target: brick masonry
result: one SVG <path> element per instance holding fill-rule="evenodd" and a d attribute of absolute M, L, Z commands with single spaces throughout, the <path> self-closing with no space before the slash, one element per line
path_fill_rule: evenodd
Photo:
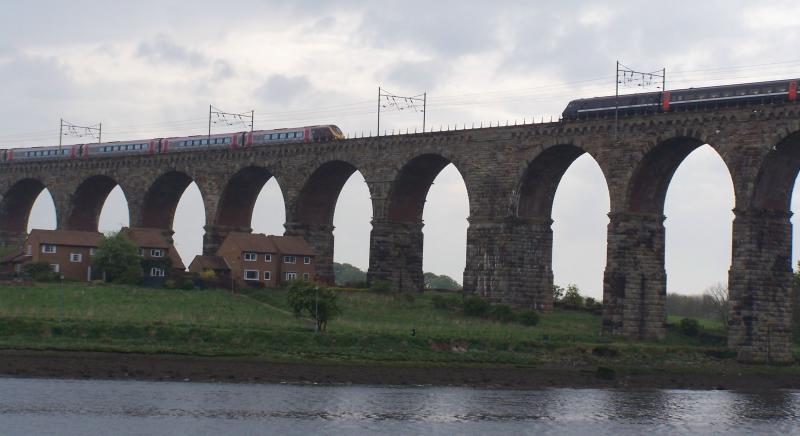
<path fill-rule="evenodd" d="M 662 338 L 665 331 L 665 295 L 663 203 L 673 173 L 690 151 L 707 142 L 719 153 L 729 169 L 736 197 L 730 284 L 733 303 L 730 343 L 737 348 L 743 361 L 788 361 L 788 297 L 791 284 L 789 199 L 800 162 L 800 106 L 796 102 L 758 106 L 734 107 L 620 117 L 617 127 L 611 118 L 355 139 L 320 144 L 280 145 L 249 150 L 206 151 L 135 157 L 10 164 L 0 169 L 0 244 L 21 244 L 30 208 L 38 193 L 47 187 L 54 199 L 59 228 L 96 229 L 101 207 L 110 190 L 119 183 L 127 198 L 132 225 L 170 229 L 178 200 L 189 182 L 196 182 L 202 194 L 206 213 L 205 253 L 213 252 L 229 230 L 249 231 L 253 205 L 262 185 L 274 176 L 282 188 L 286 206 L 286 234 L 304 236 L 318 252 L 317 276 L 332 277 L 333 241 L 333 212 L 338 195 L 347 178 L 358 169 L 369 186 L 373 209 L 368 280 L 388 280 L 396 290 L 415 291 L 422 288 L 422 211 L 430 184 L 442 168 L 452 162 L 462 175 L 468 192 L 470 209 L 464 289 L 495 301 L 547 310 L 552 306 L 552 253 L 551 206 L 560 178 L 576 157 L 588 152 L 600 166 L 608 186 L 611 206 L 604 290 L 604 322 L 608 330 L 635 338 Z"/>

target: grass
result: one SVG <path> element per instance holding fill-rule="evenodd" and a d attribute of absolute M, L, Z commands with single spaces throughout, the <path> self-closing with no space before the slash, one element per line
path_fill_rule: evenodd
<path fill-rule="evenodd" d="M 354 362 L 427 365 L 451 364 L 482 365 L 507 364 L 529 366 L 534 365 L 575 366 L 604 364 L 673 366 L 712 365 L 735 357 L 723 344 L 708 340 L 722 337 L 722 326 L 707 320 L 700 322 L 707 334 L 702 337 L 687 338 L 672 330 L 666 340 L 658 342 L 635 342 L 602 333 L 600 316 L 589 313 L 557 310 L 541 317 L 540 325 L 532 327 L 467 317 L 455 311 L 434 308 L 432 300 L 437 293 L 407 295 L 381 294 L 364 291 L 341 291 L 338 296 L 344 315 L 332 321 L 324 334 L 312 334 L 310 321 L 294 317 L 288 308 L 285 290 L 255 290 L 236 295 L 220 290 L 169 290 L 107 285 L 93 286 L 82 284 L 37 284 L 0 287 L 0 348 L 14 348 L 236 356 L 252 356 L 277 361 Z"/>

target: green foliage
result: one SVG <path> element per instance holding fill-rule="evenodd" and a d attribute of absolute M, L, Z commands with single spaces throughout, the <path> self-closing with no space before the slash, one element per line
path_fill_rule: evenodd
<path fill-rule="evenodd" d="M 446 275 L 437 275 L 427 271 L 424 275 L 424 285 L 426 289 L 456 290 L 462 289 L 461 285 L 457 281 L 450 277 Z"/>
<path fill-rule="evenodd" d="M 93 265 L 106 273 L 106 280 L 114 283 L 125 284 L 139 284 L 142 280 L 142 269 L 141 262 L 136 245 L 120 233 L 104 236 L 98 246 Z"/>
<path fill-rule="evenodd" d="M 184 290 L 190 291 L 195 289 L 195 287 L 194 283 L 190 280 L 186 279 L 188 280 L 184 280 L 181 285 L 181 289 Z"/>
<path fill-rule="evenodd" d="M 584 299 L 580 294 L 579 289 L 575 284 L 568 285 L 560 302 L 566 308 L 575 310 L 583 308 L 584 304 Z"/>
<path fill-rule="evenodd" d="M 347 263 L 338 263 L 334 262 L 333 267 L 334 267 L 335 281 L 336 285 L 340 286 L 356 288 L 366 288 L 366 273 L 357 267 Z"/>
<path fill-rule="evenodd" d="M 176 289 L 177 287 L 175 280 L 169 279 L 167 279 L 164 283 L 164 288 L 169 289 Z"/>
<path fill-rule="evenodd" d="M 553 287 L 553 291 L 554 303 L 560 303 L 562 299 L 564 296 L 564 288 L 560 286 L 554 284 Z"/>
<path fill-rule="evenodd" d="M 538 324 L 540 320 L 539 314 L 535 310 L 531 309 L 527 309 L 521 311 L 517 316 L 518 321 L 523 325 L 528 326 L 534 326 Z"/>
<path fill-rule="evenodd" d="M 384 280 L 379 280 L 374 282 L 373 282 L 369 289 L 371 292 L 380 293 L 388 293 L 391 289 L 391 282 Z"/>
<path fill-rule="evenodd" d="M 484 318 L 488 317 L 490 310 L 490 305 L 487 301 L 482 298 L 478 296 L 470 296 L 465 298 L 463 304 L 463 310 L 465 315 L 470 316 Z"/>
<path fill-rule="evenodd" d="M 25 265 L 25 274 L 35 281 L 54 281 L 58 279 L 59 275 L 53 271 L 48 262 L 38 261 L 40 262 L 31 262 Z"/>
<path fill-rule="evenodd" d="M 434 295 L 431 297 L 431 301 L 434 308 L 442 310 L 456 310 L 461 308 L 461 298 L 455 295 Z"/>
<path fill-rule="evenodd" d="M 681 317 L 692 318 L 720 319 L 719 311 L 710 295 L 688 295 L 668 293 L 666 301 L 666 310 L 668 314 Z"/>
<path fill-rule="evenodd" d="M 516 321 L 517 317 L 512 308 L 508 305 L 503 304 L 499 304 L 491 307 L 489 317 L 493 320 L 508 323 Z"/>
<path fill-rule="evenodd" d="M 700 332 L 700 325 L 698 320 L 690 318 L 683 318 L 678 325 L 678 329 L 681 334 L 688 337 L 696 337 Z"/>
<path fill-rule="evenodd" d="M 337 294 L 328 288 L 312 282 L 293 281 L 288 287 L 287 301 L 293 312 L 296 317 L 300 317 L 305 313 L 316 321 L 317 331 L 324 331 L 329 321 L 340 315 L 342 311 L 337 303 Z"/>

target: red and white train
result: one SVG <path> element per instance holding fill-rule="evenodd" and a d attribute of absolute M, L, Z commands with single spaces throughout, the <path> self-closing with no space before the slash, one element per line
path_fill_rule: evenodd
<path fill-rule="evenodd" d="M 150 154 L 161 154 L 210 149 L 244 149 L 275 144 L 324 142 L 345 139 L 341 131 L 336 125 L 320 125 L 294 128 L 231 133 L 199 136 L 159 138 L 131 141 L 123 141 L 60 146 L 0 149 L 0 162 L 30 161 L 64 159 L 85 159 L 102 157 Z"/>

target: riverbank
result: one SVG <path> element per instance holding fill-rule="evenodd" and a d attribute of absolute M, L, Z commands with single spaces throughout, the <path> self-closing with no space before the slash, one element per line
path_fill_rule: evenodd
<path fill-rule="evenodd" d="M 737 390 L 800 389 L 800 371 L 791 367 L 767 369 L 742 365 L 728 366 L 711 372 L 701 369 L 690 372 L 671 368 L 614 368 L 612 377 L 599 374 L 597 367 L 578 367 L 574 368 L 501 366 L 495 367 L 457 365 L 420 367 L 403 365 L 323 364 L 292 362 L 272 362 L 250 358 L 237 358 L 93 352 L 15 350 L 0 350 L 0 374 L 9 377 L 86 379 L 113 379 L 255 383 L 287 383 L 460 386 L 517 389 L 570 388 L 683 389 L 707 390 L 718 389 Z"/>
<path fill-rule="evenodd" d="M 734 352 L 724 346 L 724 334 L 718 324 L 706 320 L 699 335 L 686 336 L 673 329 L 663 342 L 637 342 L 604 334 L 599 315 L 581 311 L 558 311 L 542 316 L 539 325 L 531 326 L 470 317 L 442 303 L 442 298 L 459 298 L 451 294 L 434 293 L 393 295 L 359 291 L 339 292 L 343 315 L 330 323 L 326 332 L 315 334 L 309 320 L 295 318 L 288 309 L 284 291 L 262 290 L 233 295 L 219 290 L 183 291 L 114 286 L 58 285 L 33 285 L 0 287 L 0 374 L 8 376 L 86 378 L 127 378 L 161 380 L 213 380 L 247 382 L 287 382 L 452 385 L 518 387 L 643 387 L 714 389 L 800 388 L 800 366 L 749 366 L 736 363 Z"/>

